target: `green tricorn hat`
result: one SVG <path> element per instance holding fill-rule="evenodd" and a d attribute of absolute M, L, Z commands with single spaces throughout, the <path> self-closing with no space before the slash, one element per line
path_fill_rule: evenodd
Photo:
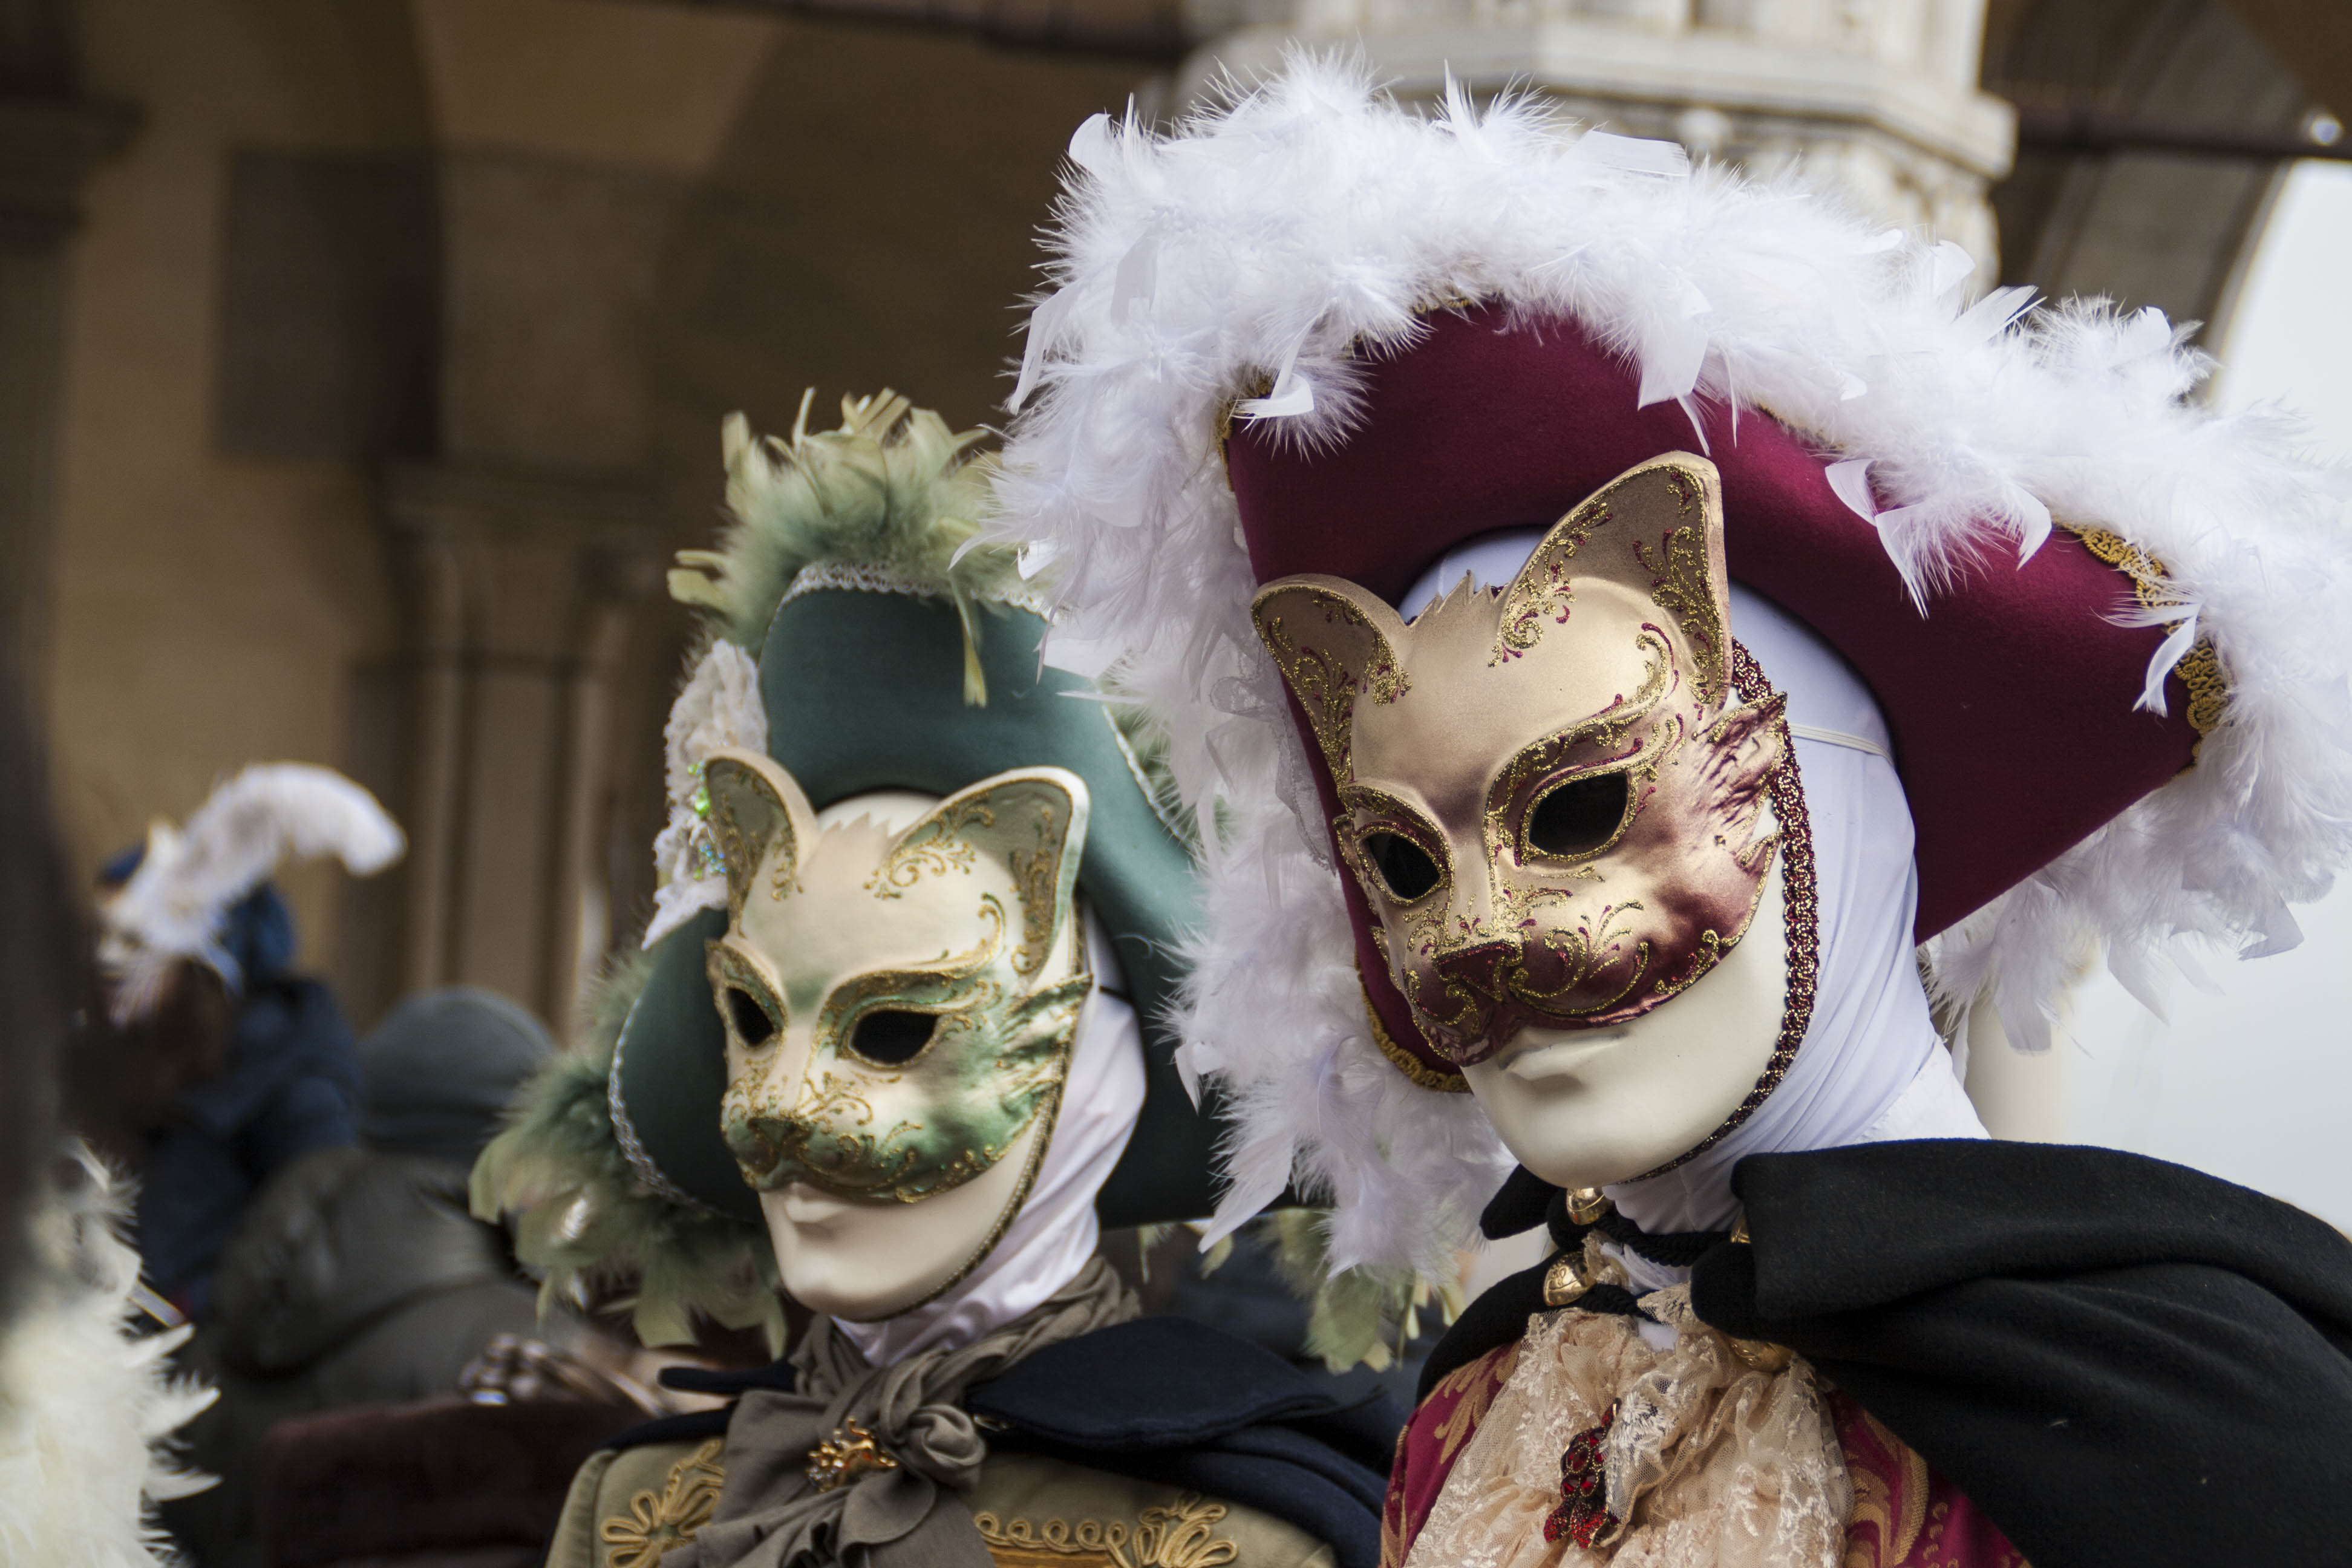
<path fill-rule="evenodd" d="M 756 689 L 730 694 L 764 715 L 765 750 L 798 784 L 814 810 L 870 791 L 904 790 L 942 796 L 1009 769 L 1051 764 L 1080 776 L 1090 798 L 1078 887 L 1114 948 L 1146 1045 L 1147 1100 L 1127 1150 L 1096 1200 L 1106 1227 L 1196 1218 L 1214 1210 L 1212 1158 L 1219 1121 L 1195 1107 L 1173 1063 L 1174 1039 L 1161 1022 L 1179 982 L 1178 939 L 1197 909 L 1190 822 L 1155 778 L 1150 740 L 1131 711 L 1110 702 L 1087 679 L 1043 663 L 1048 610 L 1003 547 L 972 544 L 993 458 L 968 456 L 982 432 L 952 435 L 937 416 L 888 393 L 845 405 L 841 430 L 810 436 L 803 411 L 789 442 L 752 443 L 739 416 L 726 426 L 731 526 L 719 552 L 682 552 L 670 593 L 703 612 L 717 645 L 730 642 L 756 665 Z M 643 1276 L 638 1328 L 650 1342 L 684 1336 L 686 1307 L 736 1323 L 771 1316 L 737 1255 L 748 1242 L 770 1281 L 761 1208 L 719 1131 L 727 1038 L 706 972 L 705 943 L 728 929 L 723 895 L 690 913 L 678 896 L 723 888 L 713 851 L 685 812 L 709 803 L 679 734 L 697 721 L 683 699 L 670 724 L 673 816 L 658 941 L 614 977 L 600 1003 L 610 1043 L 551 1071 L 476 1170 L 477 1212 L 517 1211 L 521 1254 L 563 1276 L 630 1269 Z"/>

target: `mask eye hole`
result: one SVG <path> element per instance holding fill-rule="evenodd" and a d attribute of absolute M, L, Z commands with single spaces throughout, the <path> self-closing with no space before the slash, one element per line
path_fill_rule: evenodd
<path fill-rule="evenodd" d="M 1524 835 L 1528 847 L 1549 856 L 1568 857 L 1588 854 L 1603 847 L 1614 837 L 1623 820 L 1630 794 L 1629 774 L 1621 771 L 1570 779 L 1544 795 L 1529 812 Z"/>
<path fill-rule="evenodd" d="M 1395 833 L 1377 832 L 1367 836 L 1362 842 L 1362 851 L 1391 898 L 1406 904 L 1416 900 L 1433 889 L 1442 879 L 1440 869 L 1424 849 L 1409 838 Z"/>
<path fill-rule="evenodd" d="M 775 1025 L 765 1009 L 742 987 L 730 984 L 724 992 L 725 1001 L 738 1037 L 747 1048 L 758 1049 L 771 1043 L 777 1032 Z"/>
<path fill-rule="evenodd" d="M 856 1055 L 878 1066 L 898 1067 L 912 1059 L 929 1042 L 938 1020 L 934 1015 L 897 1009 L 877 1009 L 861 1016 L 854 1028 L 849 1047 Z"/>

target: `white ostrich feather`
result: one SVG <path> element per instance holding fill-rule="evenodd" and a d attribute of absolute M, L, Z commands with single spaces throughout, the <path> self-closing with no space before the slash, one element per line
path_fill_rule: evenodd
<path fill-rule="evenodd" d="M 73 1157 L 85 1177 L 73 1192 L 48 1192 L 34 1219 L 36 1261 L 26 1300 L 0 1331 L 0 1563 L 99 1568 L 155 1568 L 177 1560 L 169 1542 L 152 1521 L 152 1504 L 208 1488 L 213 1479 L 181 1469 L 173 1456 L 173 1435 L 215 1398 L 215 1392 L 169 1372 L 168 1356 L 194 1331 L 186 1326 L 142 1338 L 132 1331 L 140 1317 L 130 1302 L 140 1274 L 137 1257 L 117 1234 L 127 1215 L 128 1200 L 100 1163 L 77 1144 Z"/>
<path fill-rule="evenodd" d="M 1963 1004 L 1989 987 L 2016 1040 L 2036 1044 L 2085 941 L 2098 939 L 2137 982 L 2195 935 L 2263 952 L 2291 939 L 2285 904 L 2322 895 L 2352 843 L 2352 638 L 2339 479 L 2305 458 L 2301 428 L 2274 408 L 2219 416 L 2189 400 L 2209 366 L 2160 314 L 2079 302 L 2029 313 L 2023 290 L 1965 300 L 1956 248 L 1874 229 L 1802 185 L 1687 167 L 1666 148 L 1567 131 L 1526 100 L 1475 110 L 1457 92 L 1427 116 L 1385 100 L 1359 67 L 1301 57 L 1266 87 L 1160 138 L 1135 122 L 1090 121 L 1076 140 L 1044 296 L 1032 315 L 992 534 L 1045 547 L 1079 636 L 1123 653 L 1122 679 L 1163 716 L 1177 786 L 1203 821 L 1222 820 L 1182 1026 L 1191 1064 L 1223 1080 L 1242 1108 L 1228 1222 L 1296 1173 L 1332 1194 L 1335 1254 L 1361 1263 L 1427 1266 L 1457 1243 L 1507 1163 L 1466 1098 L 1412 1089 L 1375 1052 L 1364 1023 L 1349 935 L 1299 742 L 1246 615 L 1253 582 L 1216 445 L 1227 405 L 1311 447 L 1348 430 L 1363 359 L 1413 340 L 1421 309 L 1496 299 L 1532 315 L 1570 313 L 1639 365 L 1641 402 L 1715 400 L 1770 412 L 1823 450 L 1841 494 L 1873 520 L 1916 598 L 1929 608 L 1981 542 L 2030 557 L 2056 522 L 2110 530 L 2158 558 L 2230 678 L 2228 711 L 2193 768 L 1933 944 L 1940 984 Z M 2153 701 L 2187 639 L 2172 637 L 2148 672 Z"/>
<path fill-rule="evenodd" d="M 755 662 L 740 646 L 721 637 L 714 641 L 675 700 L 666 726 L 666 785 L 670 806 L 668 820 L 653 845 L 657 878 L 656 910 L 640 944 L 648 950 L 702 909 L 725 909 L 728 886 L 708 822 L 709 797 L 703 789 L 701 766 L 714 751 L 730 746 L 764 753 L 769 730 Z"/>
<path fill-rule="evenodd" d="M 187 958 L 205 963 L 233 986 L 242 983 L 236 962 L 220 945 L 225 913 L 287 861 L 333 854 L 356 875 L 371 875 L 394 862 L 406 847 L 402 831 L 367 790 L 331 769 L 303 763 L 251 764 L 217 787 L 180 829 L 160 820 L 150 827 L 144 857 L 130 879 L 101 910 L 100 960 L 115 983 L 113 1010 L 120 1024 L 152 1008 L 173 965 Z"/>

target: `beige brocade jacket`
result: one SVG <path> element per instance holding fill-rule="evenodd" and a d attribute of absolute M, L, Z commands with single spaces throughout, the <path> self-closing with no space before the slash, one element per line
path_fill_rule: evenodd
<path fill-rule="evenodd" d="M 1294 1526 L 1246 1507 L 1033 1455 L 1000 1454 L 984 1460 L 977 1488 L 965 1500 L 998 1568 L 1333 1568 L 1331 1549 Z M 682 1442 L 602 1451 L 591 1457 L 574 1479 L 547 1559 L 548 1568 L 656 1568 L 665 1551 L 688 1541 L 710 1517 L 725 1476 L 725 1439 L 715 1437 L 698 1444 Z"/>

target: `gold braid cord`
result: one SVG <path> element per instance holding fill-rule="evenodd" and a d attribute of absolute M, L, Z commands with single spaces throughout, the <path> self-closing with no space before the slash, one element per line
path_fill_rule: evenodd
<path fill-rule="evenodd" d="M 604 1520 L 599 1527 L 598 1537 L 607 1549 L 602 1568 L 656 1568 L 664 1552 L 692 1541 L 712 1514 L 724 1481 L 723 1438 L 709 1439 L 671 1468 L 661 1491 L 640 1490 L 629 1500 L 628 1512 Z"/>
<path fill-rule="evenodd" d="M 1693 1149 L 1633 1180 L 1643 1180 L 1676 1168 L 1717 1145 L 1752 1115 L 1784 1078 L 1810 1026 L 1819 981 L 1819 908 L 1813 845 L 1794 744 L 1783 719 L 1780 723 L 1785 758 L 1769 777 L 1767 789 L 1780 834 L 1788 965 L 1788 981 L 1782 1025 L 1772 1055 L 1754 1087 L 1721 1125 Z M 1732 684 L 1742 702 L 1761 701 L 1774 690 L 1752 655 L 1735 640 L 1732 645 Z"/>
<path fill-rule="evenodd" d="M 1359 964 L 1359 984 L 1363 995 L 1365 1016 L 1373 1043 L 1388 1060 L 1417 1086 L 1425 1089 L 1452 1093 L 1469 1093 L 1466 1078 L 1459 1072 L 1445 1072 L 1420 1060 L 1391 1037 L 1369 994 Z"/>
<path fill-rule="evenodd" d="M 975 1512 L 974 1521 L 998 1568 L 1223 1568 L 1239 1557 L 1239 1545 L 1216 1534 L 1213 1527 L 1226 1517 L 1228 1508 L 1189 1492 L 1178 1495 L 1170 1504 L 1141 1509 L 1133 1527 L 1121 1521 L 1046 1519 L 1041 1525 L 1023 1518 L 1002 1519 L 991 1512 Z"/>

